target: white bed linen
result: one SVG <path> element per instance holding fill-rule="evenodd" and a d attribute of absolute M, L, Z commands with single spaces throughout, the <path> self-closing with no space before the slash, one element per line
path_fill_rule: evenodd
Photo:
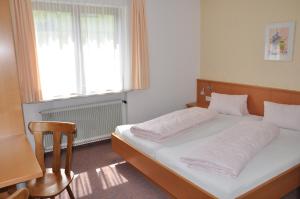
<path fill-rule="evenodd" d="M 229 199 L 234 198 L 248 191 L 262 183 L 276 176 L 290 168 L 300 163 L 300 134 L 299 132 L 286 129 L 281 129 L 280 135 L 276 139 L 253 158 L 237 178 L 233 178 L 209 173 L 189 168 L 179 160 L 181 156 L 188 154 L 196 148 L 201 139 L 175 146 L 162 148 L 156 152 L 156 159 L 178 173 L 215 196 L 222 199 Z"/>
<path fill-rule="evenodd" d="M 164 147 L 168 148 L 174 146 L 180 145 L 184 143 L 209 136 L 219 132 L 225 128 L 229 127 L 243 120 L 261 120 L 261 117 L 251 115 L 241 116 L 234 116 L 230 115 L 218 114 L 216 118 L 212 119 L 212 120 L 201 124 L 193 128 L 187 130 L 182 133 L 159 143 L 154 142 L 141 138 L 135 136 L 131 133 L 130 128 L 134 125 L 121 125 L 116 127 L 115 133 L 118 135 L 131 145 L 140 151 L 154 158 L 156 157 L 156 151 Z"/>
<path fill-rule="evenodd" d="M 229 128 L 223 130 L 219 133 L 208 138 L 199 140 L 198 145 L 195 151 L 192 151 L 186 156 L 181 157 L 180 160 L 185 163 L 188 167 L 221 175 L 225 175 L 233 177 L 238 177 L 240 173 L 251 159 L 266 146 L 276 139 L 280 132 L 280 129 L 275 125 L 261 121 L 243 121 Z"/>
<path fill-rule="evenodd" d="M 133 134 L 138 137 L 156 142 L 161 142 L 177 135 L 188 129 L 204 123 L 209 121 L 213 119 L 217 116 L 217 113 L 204 108 L 196 107 L 187 108 L 175 111 L 147 121 L 135 125 L 130 129 Z"/>

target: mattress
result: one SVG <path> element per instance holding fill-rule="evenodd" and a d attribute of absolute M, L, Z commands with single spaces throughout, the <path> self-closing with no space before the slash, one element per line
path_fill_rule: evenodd
<path fill-rule="evenodd" d="M 229 199 L 234 198 L 248 191 L 294 166 L 300 163 L 300 132 L 285 129 L 281 129 L 279 137 L 277 138 L 254 157 L 247 165 L 237 178 L 233 178 L 210 173 L 190 168 L 180 161 L 180 157 L 184 156 L 194 150 L 197 146 L 200 140 L 196 140 L 191 142 L 185 143 L 177 146 L 161 148 L 156 154 L 156 160 L 157 160 L 169 168 L 212 194 L 221 199 Z"/>
<path fill-rule="evenodd" d="M 233 125 L 240 121 L 245 120 L 260 120 L 262 117 L 252 115 L 242 116 L 233 116 L 221 114 L 218 114 L 217 117 L 209 121 L 203 123 L 197 126 L 187 130 L 184 132 L 159 143 L 150 141 L 145 139 L 134 136 L 130 131 L 131 125 L 121 125 L 116 127 L 115 133 L 123 139 L 129 144 L 137 149 L 142 152 L 153 158 L 156 158 L 156 152 L 160 149 L 166 147 L 168 148 L 192 141 L 196 139 L 200 139 L 214 134 L 219 132 L 223 129 Z"/>

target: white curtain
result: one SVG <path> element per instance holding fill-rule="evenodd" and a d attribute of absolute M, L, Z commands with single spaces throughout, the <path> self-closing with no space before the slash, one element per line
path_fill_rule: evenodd
<path fill-rule="evenodd" d="M 88 95 L 107 92 L 116 92 L 128 89 L 131 84 L 130 79 L 130 64 L 128 24 L 128 14 L 129 0 L 33 0 L 32 3 L 37 46 L 37 51 L 42 91 L 44 100 L 58 98 L 82 95 Z"/>

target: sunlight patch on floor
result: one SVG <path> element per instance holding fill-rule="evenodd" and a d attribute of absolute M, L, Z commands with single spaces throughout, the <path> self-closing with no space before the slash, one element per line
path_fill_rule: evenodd
<path fill-rule="evenodd" d="M 90 195 L 91 193 L 92 195 L 92 190 L 91 185 L 88 174 L 87 172 L 81 172 L 83 173 L 75 174 L 72 184 L 71 183 L 71 188 L 76 198 L 78 198 Z"/>
<path fill-rule="evenodd" d="M 93 193 L 90 180 L 87 172 L 83 172 L 81 173 L 75 174 L 72 182 L 70 185 L 72 191 L 76 199 L 77 198 L 81 198 L 85 197 L 85 198 L 92 194 L 94 194 Z M 69 199 L 69 196 L 66 190 L 64 192 L 57 196 L 56 198 L 61 199 Z"/>
<path fill-rule="evenodd" d="M 118 165 L 120 165 L 125 163 L 127 162 L 124 161 L 113 164 L 99 168 L 96 169 L 97 174 L 100 179 L 102 186 L 102 187 L 104 190 L 108 189 L 112 187 L 118 186 L 127 182 L 129 181 L 124 177 L 124 176 L 119 173 L 116 167 Z"/>

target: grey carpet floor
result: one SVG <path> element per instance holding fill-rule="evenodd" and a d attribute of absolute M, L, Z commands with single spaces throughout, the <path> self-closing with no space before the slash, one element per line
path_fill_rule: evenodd
<path fill-rule="evenodd" d="M 86 146 L 74 148 L 73 153 L 73 160 L 72 167 L 75 174 L 75 178 L 71 184 L 71 188 L 76 198 L 81 199 L 168 199 L 172 197 L 149 180 L 142 174 L 129 164 L 125 162 L 122 158 L 112 151 L 111 144 L 110 142 L 99 142 L 101 143 L 96 143 Z M 284 199 L 296 199 L 300 198 L 300 191 L 298 189 L 285 196 Z M 68 199 L 68 193 L 65 191 L 55 198 L 57 199 Z M 51 154 L 46 154 L 46 164 L 49 168 L 51 165 Z"/>
<path fill-rule="evenodd" d="M 125 162 L 122 158 L 112 151 L 111 144 L 110 142 L 103 142 L 77 148 L 74 148 L 73 153 L 72 169 L 75 175 L 75 178 L 71 184 L 71 188 L 76 198 L 85 199 L 159 199 L 167 199 L 171 197 L 168 194 L 155 185 L 142 174 L 129 164 Z M 56 199 L 65 199 L 69 198 L 67 192 L 63 191 Z M 46 156 L 46 163 L 47 167 L 51 167 L 51 154 Z"/>

